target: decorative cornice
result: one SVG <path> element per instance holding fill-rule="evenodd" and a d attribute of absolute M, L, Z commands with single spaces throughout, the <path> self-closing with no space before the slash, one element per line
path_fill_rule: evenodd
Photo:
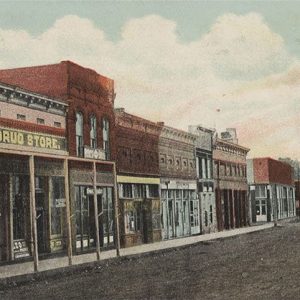
<path fill-rule="evenodd" d="M 9 85 L 4 83 L 0 83 L 0 101 L 22 106 L 28 107 L 32 109 L 47 111 L 54 114 L 62 115 L 66 115 L 68 105 L 61 101 L 47 97 L 47 96 L 42 95 L 25 90 L 16 86 Z"/>

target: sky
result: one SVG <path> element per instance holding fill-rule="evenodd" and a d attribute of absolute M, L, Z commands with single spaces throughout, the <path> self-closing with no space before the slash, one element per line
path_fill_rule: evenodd
<path fill-rule="evenodd" d="M 240 144 L 251 149 L 248 157 L 269 156 L 274 158 L 283 157 L 300 158 L 300 22 L 300 1 L 116 1 L 0 1 L 0 68 L 9 68 L 56 63 L 62 60 L 70 60 L 95 70 L 99 73 L 115 80 L 116 98 L 115 107 L 124 107 L 127 112 L 155 121 L 164 121 L 167 125 L 186 130 L 189 125 L 201 124 L 206 127 L 213 127 L 220 131 L 232 127 L 236 128 Z"/>

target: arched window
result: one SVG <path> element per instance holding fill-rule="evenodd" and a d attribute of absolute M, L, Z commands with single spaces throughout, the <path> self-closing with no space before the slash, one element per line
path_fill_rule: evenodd
<path fill-rule="evenodd" d="M 97 124 L 95 116 L 91 116 L 90 119 L 90 144 L 91 148 L 95 149 L 97 146 Z"/>
<path fill-rule="evenodd" d="M 76 115 L 76 152 L 77 156 L 83 156 L 83 116 L 81 112 L 77 112 Z"/>
<path fill-rule="evenodd" d="M 103 134 L 103 149 L 105 153 L 105 159 L 108 160 L 110 159 L 110 149 L 109 142 L 110 144 L 109 135 L 109 120 L 107 118 L 103 118 L 102 122 Z"/>

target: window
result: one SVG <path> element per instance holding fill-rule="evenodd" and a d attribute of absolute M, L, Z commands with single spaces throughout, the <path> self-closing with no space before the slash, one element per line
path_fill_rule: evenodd
<path fill-rule="evenodd" d="M 45 124 L 45 120 L 41 118 L 37 118 L 37 124 L 44 125 Z"/>
<path fill-rule="evenodd" d="M 132 198 L 133 196 L 132 189 L 132 185 L 127 183 L 123 183 L 122 185 L 121 183 L 121 196 L 125 198 Z"/>
<path fill-rule="evenodd" d="M 266 186 L 262 185 L 257 185 L 255 188 L 255 196 L 259 198 L 265 198 L 266 196 Z"/>
<path fill-rule="evenodd" d="M 107 118 L 103 118 L 102 122 L 103 132 L 103 147 L 105 154 L 105 159 L 108 160 L 110 159 L 110 151 L 109 142 L 110 144 L 109 137 L 109 120 Z"/>
<path fill-rule="evenodd" d="M 51 212 L 51 234 L 54 235 L 61 234 L 62 232 L 63 207 L 65 207 L 65 199 L 64 182 L 64 178 L 62 177 L 52 177 L 52 191 Z"/>
<path fill-rule="evenodd" d="M 54 122 L 54 126 L 60 128 L 61 128 L 61 123 L 59 122 Z"/>
<path fill-rule="evenodd" d="M 151 185 L 148 185 L 148 197 L 151 198 L 159 197 L 159 192 L 158 185 L 153 184 L 149 184 Z"/>
<path fill-rule="evenodd" d="M 83 156 L 83 116 L 81 112 L 77 112 L 76 115 L 76 152 L 77 156 Z"/>
<path fill-rule="evenodd" d="M 211 204 L 210 206 L 210 222 L 212 225 L 213 221 L 213 208 Z"/>
<path fill-rule="evenodd" d="M 139 184 L 134 184 L 134 197 L 137 198 L 144 198 L 145 196 L 145 185 Z"/>
<path fill-rule="evenodd" d="M 141 230 L 141 215 L 142 211 L 141 204 L 140 202 L 135 202 L 129 210 L 125 211 L 125 231 L 126 233 L 137 232 Z"/>
<path fill-rule="evenodd" d="M 19 120 L 26 121 L 26 116 L 22 114 L 17 114 L 17 119 Z"/>
<path fill-rule="evenodd" d="M 97 146 L 97 129 L 96 122 L 97 124 L 95 116 L 92 116 L 90 119 L 90 144 L 91 148 L 95 149 Z"/>

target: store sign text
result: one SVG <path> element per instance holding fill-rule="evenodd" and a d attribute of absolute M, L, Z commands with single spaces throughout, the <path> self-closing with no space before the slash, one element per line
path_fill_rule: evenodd
<path fill-rule="evenodd" d="M 59 138 L 43 135 L 37 134 L 18 131 L 16 131 L 5 129 L 0 129 L 0 143 L 3 143 L 16 145 L 33 147 L 49 149 L 54 150 L 65 150 L 65 139 L 63 138 Z"/>

